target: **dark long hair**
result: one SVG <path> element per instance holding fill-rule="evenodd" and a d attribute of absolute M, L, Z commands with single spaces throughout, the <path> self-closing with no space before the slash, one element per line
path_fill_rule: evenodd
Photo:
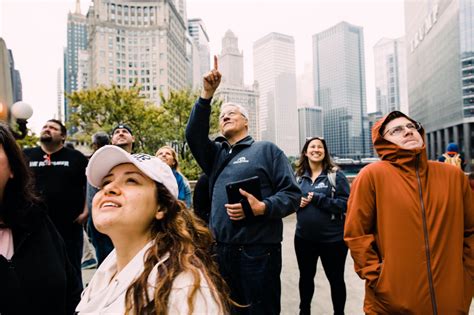
<path fill-rule="evenodd" d="M 314 140 L 319 140 L 323 143 L 324 151 L 325 155 L 322 161 L 323 170 L 328 171 L 338 166 L 336 166 L 331 157 L 326 143 L 323 137 L 312 137 L 307 139 L 302 149 L 299 160 L 296 166 L 296 172 L 297 176 L 301 176 L 307 171 L 311 174 L 311 169 L 309 163 L 308 158 L 306 154 L 309 144 Z"/>
<path fill-rule="evenodd" d="M 231 304 L 236 305 L 229 297 L 229 289 L 219 273 L 217 266 L 211 255 L 213 240 L 210 232 L 202 220 L 198 218 L 179 201 L 161 183 L 156 183 L 157 191 L 157 201 L 160 206 L 160 211 L 164 211 L 163 219 L 153 221 L 151 228 L 151 237 L 154 243 L 145 255 L 144 271 L 130 286 L 127 290 L 125 300 L 126 310 L 125 314 L 168 314 L 168 302 L 173 282 L 181 272 L 190 272 L 194 278 L 193 286 L 187 298 L 183 303 L 188 303 L 189 314 L 193 313 L 195 297 L 201 285 L 201 274 L 205 277 L 214 298 L 220 305 L 223 313 L 227 313 Z M 165 254 L 169 254 L 169 258 L 163 263 L 159 264 L 153 297 L 148 297 L 148 279 L 152 269 Z"/>
<path fill-rule="evenodd" d="M 35 193 L 35 189 L 33 184 L 31 172 L 25 161 L 24 156 L 16 142 L 14 137 L 9 128 L 6 124 L 0 122 L 0 145 L 2 145 L 6 155 L 13 177 L 8 180 L 5 187 L 3 195 L 3 202 L 0 206 L 0 217 L 8 227 L 13 227 L 21 223 L 21 218 L 24 218 L 25 211 L 35 204 L 39 203 L 39 199 Z"/>

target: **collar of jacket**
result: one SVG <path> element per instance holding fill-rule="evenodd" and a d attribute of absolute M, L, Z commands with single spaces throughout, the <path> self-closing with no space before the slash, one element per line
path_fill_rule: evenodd
<path fill-rule="evenodd" d="M 104 311 L 113 304 L 124 298 L 127 290 L 130 285 L 144 270 L 144 262 L 145 256 L 149 248 L 155 244 L 152 240 L 143 247 L 121 271 L 117 275 L 117 262 L 115 248 L 107 257 L 100 266 L 96 273 L 82 295 L 81 301 L 77 307 L 76 311 L 87 313 Z M 156 283 L 157 271 L 158 266 L 164 263 L 169 257 L 169 253 L 166 253 L 153 268 L 148 278 L 148 295 L 153 296 Z"/>
<path fill-rule="evenodd" d="M 420 176 L 425 175 L 428 167 L 426 148 L 425 132 L 423 126 L 419 131 L 423 139 L 423 145 L 421 148 L 410 150 L 402 149 L 397 145 L 383 138 L 379 131 L 387 118 L 387 114 L 375 123 L 372 129 L 372 142 L 377 153 L 382 161 L 386 161 L 405 172 L 415 175 L 417 164 L 418 166 Z M 406 118 L 412 121 L 414 120 L 405 115 Z"/>
<path fill-rule="evenodd" d="M 220 142 L 224 148 L 225 147 L 228 151 L 231 148 L 238 146 L 249 146 L 251 145 L 256 141 L 249 135 L 245 137 L 237 142 L 233 145 L 230 144 L 225 137 L 222 136 L 218 136 L 215 140 L 216 142 Z"/>
<path fill-rule="evenodd" d="M 311 180 L 311 176 L 312 177 L 309 171 L 307 170 L 304 171 L 306 172 L 302 173 L 304 174 L 300 176 L 303 178 L 307 178 Z M 327 175 L 327 170 L 323 169 L 320 174 L 321 175 Z"/>

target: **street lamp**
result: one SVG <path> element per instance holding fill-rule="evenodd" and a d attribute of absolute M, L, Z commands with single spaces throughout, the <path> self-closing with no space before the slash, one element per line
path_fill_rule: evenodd
<path fill-rule="evenodd" d="M 14 137 L 18 140 L 23 139 L 26 137 L 27 133 L 27 120 L 32 116 L 33 112 L 33 110 L 31 106 L 27 103 L 20 101 L 15 103 L 14 103 L 11 108 L 11 114 L 12 116 L 16 121 L 18 125 L 18 130 L 21 132 L 19 133 L 14 132 Z"/>

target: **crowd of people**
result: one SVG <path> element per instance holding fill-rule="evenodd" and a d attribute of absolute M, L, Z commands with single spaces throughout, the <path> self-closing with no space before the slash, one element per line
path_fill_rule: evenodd
<path fill-rule="evenodd" d="M 310 314 L 317 264 L 320 259 L 330 286 L 334 314 L 344 314 L 347 293 L 344 278 L 345 262 L 349 251 L 353 259 L 355 271 L 365 282 L 365 297 L 362 311 L 367 314 L 468 314 L 474 291 L 474 174 L 466 176 L 462 170 L 464 163 L 455 144 L 450 143 L 441 161 L 427 161 L 423 125 L 399 111 L 393 111 L 378 121 L 372 130 L 372 141 L 381 160 L 364 167 L 351 185 L 332 160 L 326 141 L 321 135 L 306 139 L 294 171 L 282 150 L 272 142 L 254 140 L 249 134 L 249 112 L 239 103 L 224 103 L 220 109 L 219 121 L 220 135 L 214 139 L 209 136 L 212 98 L 222 80 L 215 57 L 213 69 L 204 76 L 201 94 L 192 109 L 186 130 L 186 140 L 193 155 L 203 172 L 192 195 L 190 184 L 179 168 L 179 157 L 171 146 L 162 146 L 152 155 L 133 151 L 135 138 L 131 127 L 119 121 L 111 133 L 99 132 L 92 136 L 93 153 L 89 159 L 77 150 L 66 147 L 66 129 L 60 120 L 48 120 L 41 131 L 39 146 L 21 151 L 7 125 L 0 125 L 0 314 L 280 314 L 283 225 L 283 218 L 296 212 L 294 248 L 299 270 L 299 314 Z M 83 289 L 81 266 L 83 244 L 90 239 L 95 250 L 97 269 L 88 285 Z M 230 197 L 235 187 L 239 198 Z"/>

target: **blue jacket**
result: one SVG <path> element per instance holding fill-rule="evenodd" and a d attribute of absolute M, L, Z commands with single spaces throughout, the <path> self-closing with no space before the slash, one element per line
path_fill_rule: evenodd
<path fill-rule="evenodd" d="M 186 138 L 192 153 L 200 166 L 212 181 L 219 166 L 231 152 L 237 153 L 222 171 L 215 182 L 211 195 L 212 205 L 209 225 L 217 242 L 232 244 L 274 244 L 282 242 L 283 227 L 282 218 L 292 213 L 297 209 L 301 196 L 301 192 L 294 178 L 291 167 L 284 153 L 273 143 L 262 141 L 255 142 L 252 137 L 248 136 L 232 146 L 222 137 L 212 141 L 208 138 L 211 108 L 209 100 L 199 98 L 192 110 L 186 130 Z M 227 202 L 226 185 L 231 182 L 248 178 L 255 176 L 260 178 L 263 201 L 266 205 L 265 215 L 256 217 L 241 224 L 234 223 L 229 219 L 225 206 Z"/>
<path fill-rule="evenodd" d="M 348 181 L 344 174 L 340 170 L 336 174 L 336 190 L 332 199 L 331 186 L 325 170 L 316 179 L 313 184 L 309 173 L 305 173 L 300 180 L 300 187 L 304 197 L 311 191 L 314 193 L 311 202 L 305 208 L 300 208 L 297 212 L 297 218 L 296 235 L 301 238 L 312 241 L 323 242 L 334 242 L 343 240 L 344 223 L 345 215 L 350 188 Z"/>
<path fill-rule="evenodd" d="M 191 195 L 192 195 L 190 187 L 188 182 L 186 178 L 180 172 L 175 169 L 171 169 L 176 179 L 178 187 L 178 200 L 185 202 L 185 203 L 188 208 L 191 207 Z"/>

